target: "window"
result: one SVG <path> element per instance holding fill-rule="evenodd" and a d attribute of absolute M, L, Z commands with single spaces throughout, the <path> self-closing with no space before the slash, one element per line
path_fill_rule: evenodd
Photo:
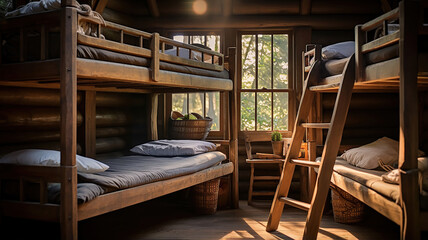
<path fill-rule="evenodd" d="M 213 119 L 211 130 L 218 131 L 220 130 L 220 92 L 197 92 L 199 93 L 194 93 L 172 94 L 172 111 L 178 111 L 184 114 L 195 112 Z M 189 44 L 196 44 L 194 43 L 202 44 L 210 48 L 214 51 L 220 52 L 221 46 L 220 35 L 212 34 L 200 34 L 196 35 L 190 34 L 182 35 L 173 35 L 173 40 Z"/>
<path fill-rule="evenodd" d="M 239 90 L 240 106 L 240 129 L 243 131 L 258 131 L 289 130 L 289 101 L 291 89 L 289 82 L 290 77 L 289 72 L 289 34 L 284 33 L 278 34 L 253 34 L 241 34 L 241 46 L 240 50 L 241 58 L 241 82 Z"/>

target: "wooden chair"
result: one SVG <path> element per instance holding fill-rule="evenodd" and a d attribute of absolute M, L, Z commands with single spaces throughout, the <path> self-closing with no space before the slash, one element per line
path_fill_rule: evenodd
<path fill-rule="evenodd" d="M 249 163 L 251 168 L 250 177 L 248 197 L 248 205 L 253 205 L 253 196 L 274 196 L 275 192 L 273 191 L 253 191 L 254 181 L 279 181 L 280 177 L 279 175 L 275 176 L 271 175 L 255 175 L 255 166 L 262 164 L 278 164 L 279 168 L 279 173 L 283 172 L 282 171 L 283 161 L 284 156 L 279 156 L 282 158 L 258 158 L 257 155 L 253 155 L 252 150 L 252 143 L 257 142 L 271 142 L 271 133 L 267 132 L 245 132 L 244 135 L 246 151 L 247 156 L 246 163 Z"/>

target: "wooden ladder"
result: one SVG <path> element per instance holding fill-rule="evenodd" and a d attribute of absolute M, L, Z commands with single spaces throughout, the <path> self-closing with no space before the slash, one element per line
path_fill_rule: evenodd
<path fill-rule="evenodd" d="M 347 63 L 343 72 L 338 91 L 335 104 L 330 123 L 304 123 L 308 118 L 310 110 L 314 100 L 315 92 L 311 91 L 310 87 L 315 85 L 320 78 L 321 62 L 317 60 L 313 65 L 305 81 L 294 130 L 290 147 L 285 160 L 284 166 L 271 208 L 266 229 L 268 231 L 275 231 L 278 227 L 283 210 L 285 204 L 304 210 L 308 211 L 303 237 L 303 239 L 316 239 L 329 187 L 334 164 L 337 156 L 340 144 L 350 102 L 355 78 L 355 61 L 353 55 Z M 314 193 L 312 197 L 311 203 L 304 202 L 287 197 L 290 187 L 294 171 L 296 165 L 307 167 L 319 168 Z M 321 160 L 321 162 L 317 162 L 302 160 L 297 160 L 301 144 L 302 143 L 306 128 L 328 129 L 328 133 L 326 138 Z"/>

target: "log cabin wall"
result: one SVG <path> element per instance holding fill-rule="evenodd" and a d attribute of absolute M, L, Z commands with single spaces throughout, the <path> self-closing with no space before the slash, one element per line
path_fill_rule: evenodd
<path fill-rule="evenodd" d="M 60 96 L 58 90 L 50 89 L 22 88 L 8 87 L 1 86 L 0 91 L 0 137 L 0 156 L 16 150 L 31 148 L 60 150 Z M 98 158 L 121 155 L 125 153 L 134 145 L 147 140 L 146 129 L 145 109 L 146 99 L 144 94 L 122 94 L 98 92 L 96 96 L 96 139 L 95 150 Z M 84 92 L 78 91 L 78 154 L 85 155 L 84 132 L 85 111 L 82 107 L 84 103 Z"/>

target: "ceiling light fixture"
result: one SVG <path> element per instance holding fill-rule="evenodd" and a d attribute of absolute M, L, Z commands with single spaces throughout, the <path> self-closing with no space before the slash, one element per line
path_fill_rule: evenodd
<path fill-rule="evenodd" d="M 207 4 L 205 0 L 195 0 L 192 5 L 193 11 L 198 15 L 202 15 L 206 13 L 207 9 Z"/>

